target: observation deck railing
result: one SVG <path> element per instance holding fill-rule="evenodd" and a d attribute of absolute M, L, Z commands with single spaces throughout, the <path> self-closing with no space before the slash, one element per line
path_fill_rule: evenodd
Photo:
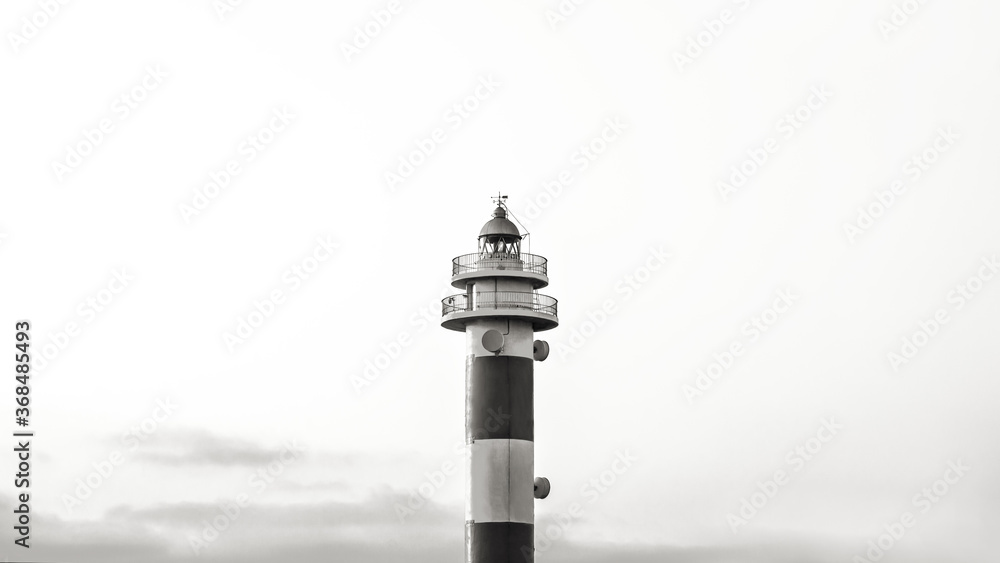
<path fill-rule="evenodd" d="M 507 270 L 522 271 L 547 276 L 547 259 L 541 256 L 527 253 L 498 253 L 489 254 L 475 253 L 459 256 L 453 259 L 453 276 L 473 272 L 485 270 Z"/>
<path fill-rule="evenodd" d="M 552 297 L 532 292 L 498 291 L 491 292 L 477 292 L 470 298 L 466 293 L 449 296 L 442 300 L 442 317 L 452 313 L 482 310 L 525 310 L 557 317 L 557 300 Z"/>

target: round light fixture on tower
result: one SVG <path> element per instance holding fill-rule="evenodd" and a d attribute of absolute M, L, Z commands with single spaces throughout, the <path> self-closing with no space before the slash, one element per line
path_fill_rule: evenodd
<path fill-rule="evenodd" d="M 534 360 L 539 361 L 544 361 L 548 357 L 550 349 L 549 345 L 546 341 L 540 340 L 535 340 L 533 344 L 533 356 Z"/>
<path fill-rule="evenodd" d="M 482 344 L 485 349 L 491 353 L 498 354 L 503 349 L 504 341 L 504 335 L 495 329 L 485 331 L 482 337 Z"/>
<path fill-rule="evenodd" d="M 549 494 L 551 490 L 550 481 L 544 477 L 536 477 L 534 480 L 534 497 L 538 499 L 545 499 Z"/>

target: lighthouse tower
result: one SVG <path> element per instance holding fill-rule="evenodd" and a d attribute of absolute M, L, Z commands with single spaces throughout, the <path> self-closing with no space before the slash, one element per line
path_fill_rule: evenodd
<path fill-rule="evenodd" d="M 547 259 L 521 251 L 522 235 L 516 225 L 509 219 L 503 196 L 497 196 L 492 217 L 479 232 L 477 253 L 463 255 L 453 259 L 452 285 L 463 292 L 443 299 L 442 326 L 447 329 L 464 332 L 466 337 L 465 381 L 466 385 L 466 563 L 507 563 L 511 561 L 533 561 L 534 499 L 547 497 L 550 482 L 544 478 L 534 478 L 534 453 L 533 374 L 534 362 L 544 360 L 548 356 L 549 344 L 534 338 L 534 333 L 558 326 L 556 299 L 536 292 L 548 285 Z"/>

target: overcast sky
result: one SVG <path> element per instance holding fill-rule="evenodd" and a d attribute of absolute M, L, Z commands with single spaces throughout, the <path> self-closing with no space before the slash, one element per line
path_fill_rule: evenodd
<path fill-rule="evenodd" d="M 535 368 L 535 472 L 552 480 L 552 495 L 535 503 L 537 561 L 846 562 L 884 554 L 884 561 L 990 561 L 1000 520 L 998 481 L 1000 238 L 997 168 L 1000 85 L 1000 4 L 983 0 L 894 1 L 534 2 L 383 1 L 346 3 L 189 0 L 157 3 L 8 0 L 1 9 L 0 317 L 11 348 L 16 320 L 30 319 L 33 345 L 31 551 L 13 545 L 15 438 L 7 437 L 0 494 L 3 557 L 43 561 L 462 561 L 464 536 L 464 338 L 439 326 L 441 298 L 450 293 L 451 258 L 472 251 L 498 191 L 529 232 L 530 251 L 546 257 L 561 324 L 544 335 L 553 353 Z M 6 428 L 14 430 L 13 378 L 3 388 Z"/>

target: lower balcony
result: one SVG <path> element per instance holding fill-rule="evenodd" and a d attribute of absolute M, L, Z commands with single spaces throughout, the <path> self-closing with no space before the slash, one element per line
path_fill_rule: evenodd
<path fill-rule="evenodd" d="M 558 325 L 557 310 L 557 300 L 552 297 L 531 292 L 495 291 L 493 292 L 478 292 L 470 295 L 466 293 L 449 296 L 442 300 L 442 326 L 453 330 L 464 331 L 465 325 L 469 320 L 479 318 L 518 318 L 531 321 L 536 332 L 553 328 Z"/>

